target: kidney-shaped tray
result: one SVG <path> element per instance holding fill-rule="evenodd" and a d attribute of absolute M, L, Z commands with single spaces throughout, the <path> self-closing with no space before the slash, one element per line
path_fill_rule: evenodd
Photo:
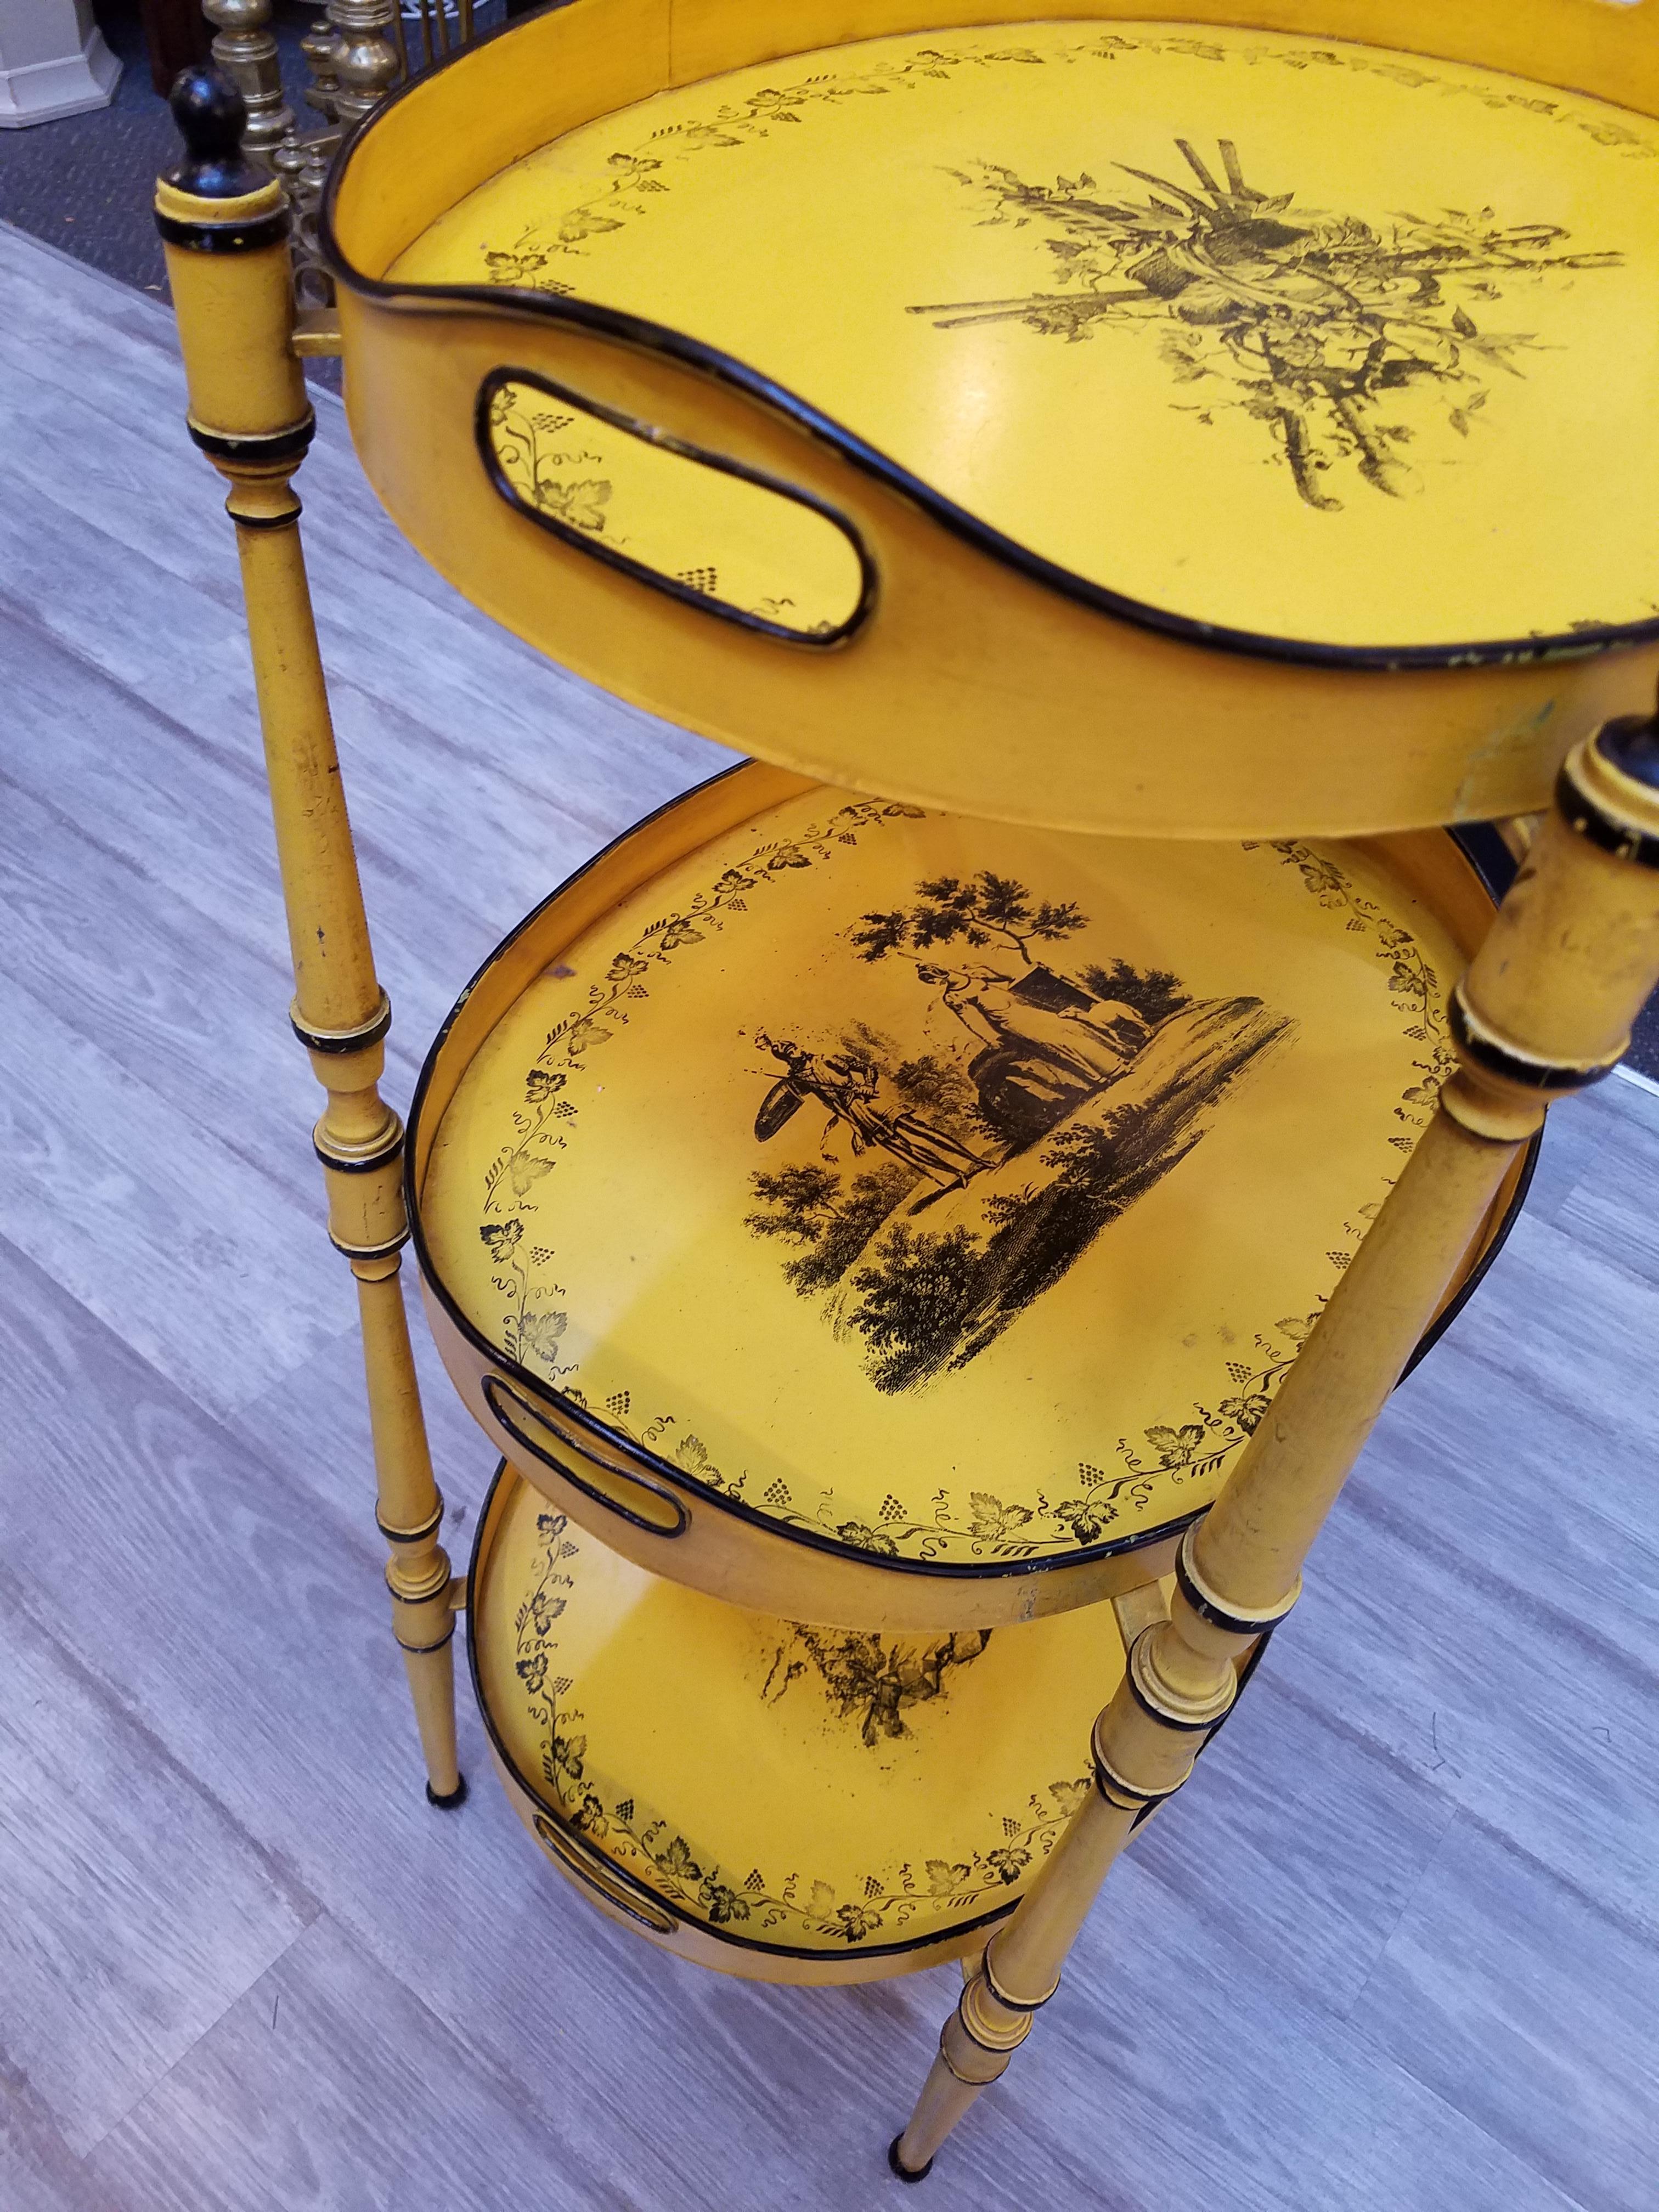
<path fill-rule="evenodd" d="M 1034 21 L 986 0 L 968 28 L 926 0 L 576 0 L 477 46 L 392 100 L 352 143 L 332 179 L 323 234 L 339 280 L 350 422 L 368 476 L 406 534 L 470 597 L 553 656 L 628 697 L 791 768 L 864 790 L 1014 821 L 1134 834 L 1358 834 L 1536 809 L 1569 744 L 1607 713 L 1646 705 L 1659 645 L 1659 56 L 1655 0 L 1187 0 L 1168 13 L 1073 0 Z"/>

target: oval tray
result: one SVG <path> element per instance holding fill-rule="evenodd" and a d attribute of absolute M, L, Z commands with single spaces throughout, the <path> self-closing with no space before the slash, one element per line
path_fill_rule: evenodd
<path fill-rule="evenodd" d="M 1412 1147 L 1448 1060 L 1445 992 L 1491 908 L 1480 878 L 1443 831 L 1357 846 L 1155 844 L 1020 830 L 857 798 L 752 764 L 702 787 L 630 832 L 532 915 L 477 976 L 432 1051 L 410 1115 L 410 1212 L 436 1338 L 462 1393 L 501 1450 L 572 1515 L 653 1569 L 768 1612 L 870 1626 L 985 1626 L 1088 1602 L 1157 1570 L 1124 1554 L 1165 1546 L 1207 1504 Z M 1513 1177 L 1479 1246 L 1484 1249 L 1519 1184 Z"/>
<path fill-rule="evenodd" d="M 629 697 L 783 763 L 869 791 L 1012 819 L 1155 835 L 1350 833 L 1534 810 L 1569 744 L 1605 714 L 1647 703 L 1659 630 L 1659 73 L 1649 1 L 1498 0 L 1450 9 L 1331 0 L 1315 40 L 1304 6 L 1255 5 L 1260 28 L 1091 3 L 955 28 L 922 5 L 580 0 L 464 54 L 389 104 L 354 142 L 333 179 L 324 230 L 341 285 L 349 406 L 363 463 L 399 524 L 465 591 L 553 654 Z"/>
<path fill-rule="evenodd" d="M 1086 1769 L 1091 1723 L 1123 1670 L 1122 1640 L 1109 1607 L 1021 1627 L 906 1638 L 820 1629 L 730 1606 L 645 1572 L 584 1534 L 505 1466 L 488 1498 L 475 1548 L 466 1613 L 470 1659 L 496 1768 L 510 1801 L 553 1863 L 603 1911 L 684 1957 L 753 1978 L 818 1984 L 877 1979 L 917 1970 L 975 1948 L 1020 1898 L 1091 1779 Z"/>

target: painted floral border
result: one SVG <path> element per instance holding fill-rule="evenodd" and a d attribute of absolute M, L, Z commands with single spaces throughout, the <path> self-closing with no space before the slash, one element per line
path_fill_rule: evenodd
<path fill-rule="evenodd" d="M 757 1865 L 744 1874 L 723 1865 L 635 1795 L 616 1797 L 590 1770 L 581 1710 L 560 1705 L 575 1684 L 557 1670 L 560 1621 L 576 1585 L 568 1565 L 581 1551 L 564 1515 L 544 1510 L 536 1519 L 541 1543 L 539 1577 L 515 1616 L 515 1667 L 529 1716 L 542 1735 L 541 1779 L 573 1830 L 683 1915 L 745 1938 L 819 1950 L 898 1939 L 909 1930 L 916 1943 L 1015 1903 L 1034 1863 L 1046 1856 L 1091 1785 L 1089 1776 L 1052 1782 L 1030 1799 L 1024 1815 L 1000 1819 L 1002 1842 L 960 1861 L 937 1857 L 902 1864 L 894 1876 L 865 1875 L 854 1899 L 839 1898 L 836 1884 L 793 1870 L 775 1883 Z M 912 1928 L 924 1912 L 931 1924 Z"/>
<path fill-rule="evenodd" d="M 915 92 L 929 81 L 951 82 L 958 71 L 1096 62 L 1109 65 L 1131 54 L 1170 54 L 1207 62 L 1370 75 L 1407 88 L 1474 100 L 1488 108 L 1526 111 L 1578 131 L 1625 159 L 1659 159 L 1659 132 L 1649 137 L 1591 109 L 1589 96 L 1498 88 L 1442 75 L 1433 64 L 1360 46 L 1235 42 L 1178 33 L 1134 35 L 1115 31 L 1083 36 L 1043 51 L 1018 44 L 928 46 L 908 54 L 842 70 L 819 70 L 798 82 L 770 83 L 714 107 L 703 117 L 668 125 L 608 157 L 609 178 L 550 225 L 531 224 L 511 246 L 485 247 L 487 279 L 496 284 L 568 294 L 575 288 L 551 272 L 558 258 L 585 256 L 592 240 L 623 229 L 651 211 L 660 196 L 671 191 L 672 169 L 680 163 L 770 137 L 778 129 L 801 124 L 805 113 L 857 99 Z"/>
<path fill-rule="evenodd" d="M 978 1487 L 962 1497 L 937 1486 L 922 1510 L 890 1489 L 871 1520 L 848 1512 L 830 1491 L 778 1474 L 755 1493 L 746 1467 L 729 1471 L 672 1411 L 636 1412 L 628 1387 L 594 1398 L 577 1383 L 578 1363 L 560 1364 L 567 1293 L 551 1278 L 555 1250 L 531 1241 L 537 1184 L 558 1164 L 579 1109 L 562 1095 L 569 1079 L 628 1023 L 664 969 L 721 932 L 784 873 L 821 865 L 891 821 L 926 818 L 922 808 L 873 799 L 852 801 L 795 835 L 763 841 L 682 907 L 652 922 L 589 990 L 587 1005 L 556 1022 L 525 1078 L 525 1103 L 514 1112 L 514 1139 L 499 1151 L 486 1174 L 480 1237 L 489 1249 L 492 1283 L 507 1304 L 494 1334 L 505 1355 L 553 1382 L 567 1399 L 710 1491 L 744 1504 L 780 1527 L 838 1542 L 871 1558 L 1008 1565 L 1091 1547 L 1119 1526 L 1126 1535 L 1146 1524 L 1156 1498 L 1166 1520 L 1203 1510 L 1226 1463 L 1254 1431 L 1319 1313 L 1283 1317 L 1255 1336 L 1249 1355 L 1225 1363 L 1225 1382 L 1182 1415 L 1116 1441 L 1116 1467 L 1081 1460 L 1042 1488 L 1030 1505 Z M 1432 1112 L 1440 1082 L 1452 1065 L 1442 984 L 1413 937 L 1357 888 L 1334 861 L 1303 842 L 1247 841 L 1244 850 L 1267 849 L 1296 871 L 1321 906 L 1346 914 L 1347 930 L 1370 937 L 1407 1037 L 1424 1048 L 1395 1112 L 1403 1127 L 1389 1142 L 1407 1156 Z M 1382 1200 L 1361 1206 L 1327 1256 L 1337 1271 L 1346 1267 Z"/>

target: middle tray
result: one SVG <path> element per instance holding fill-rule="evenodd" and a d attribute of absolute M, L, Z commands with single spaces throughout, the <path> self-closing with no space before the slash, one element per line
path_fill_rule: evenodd
<path fill-rule="evenodd" d="M 492 1440 L 556 1504 L 651 1571 L 791 1619 L 872 1627 L 989 1627 L 1084 1604 L 1166 1571 L 1179 1531 L 1209 1504 L 1426 1122 L 1450 1055 L 1443 1013 L 1449 988 L 1491 915 L 1490 894 L 1451 836 L 1430 831 L 1359 843 L 1152 844 L 997 825 L 851 795 L 752 764 L 704 786 L 629 833 L 531 915 L 479 974 L 433 1048 L 410 1118 L 410 1209 L 434 1328 L 453 1378 Z M 1462 1272 L 1476 1266 L 1515 1197 L 1513 1177 Z"/>

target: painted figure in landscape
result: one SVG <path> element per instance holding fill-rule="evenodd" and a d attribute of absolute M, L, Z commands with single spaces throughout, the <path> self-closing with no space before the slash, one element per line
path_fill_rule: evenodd
<path fill-rule="evenodd" d="M 946 1189 L 958 1186 L 986 1162 L 948 1133 L 908 1109 L 890 1110 L 878 1106 L 879 1075 L 873 1060 L 855 1046 L 828 1056 L 804 1051 L 789 1040 L 776 1042 L 757 1030 L 755 1042 L 784 1063 L 785 1073 L 765 1100 L 757 1117 L 757 1135 L 764 1140 L 775 1133 L 808 1097 L 814 1099 L 830 1113 L 820 1146 L 823 1151 L 838 1124 L 846 1127 L 854 1156 L 873 1146 L 885 1151 Z"/>
<path fill-rule="evenodd" d="M 1249 1066 L 1289 1036 L 1291 1024 L 1254 998 L 1197 1000 L 1170 971 L 1081 958 L 1062 970 L 1052 946 L 1085 951 L 1089 919 L 1074 902 L 1042 900 L 1016 881 L 983 870 L 973 877 L 924 879 L 907 907 L 864 915 L 846 935 L 863 962 L 907 961 L 917 983 L 915 1030 L 902 1040 L 856 1020 L 814 1046 L 755 1031 L 754 1043 L 782 1069 L 756 1110 L 755 1139 L 783 1152 L 808 1100 L 825 1110 L 813 1158 L 787 1158 L 753 1172 L 750 1231 L 788 1247 L 785 1276 L 802 1296 L 822 1295 L 836 1328 L 861 1340 L 868 1373 L 879 1389 L 900 1391 L 970 1361 L 1072 1265 L 1099 1232 L 1170 1171 L 1200 1139 L 1224 1096 Z"/>

